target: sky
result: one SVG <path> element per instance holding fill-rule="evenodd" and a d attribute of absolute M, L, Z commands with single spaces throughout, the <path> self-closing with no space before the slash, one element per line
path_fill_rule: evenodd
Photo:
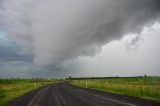
<path fill-rule="evenodd" d="M 146 74 L 149 75 L 156 76 L 160 75 L 160 0 L 103 0 L 99 1 L 95 0 L 46 0 L 0 0 L 0 78 L 9 78 L 16 77 L 25 78 L 40 77 L 45 78 L 66 77 L 70 76 L 77 77 L 126 76 L 142 76 Z"/>

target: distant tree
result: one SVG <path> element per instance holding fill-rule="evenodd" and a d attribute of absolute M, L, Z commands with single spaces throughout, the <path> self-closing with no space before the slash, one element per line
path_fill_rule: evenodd
<path fill-rule="evenodd" d="M 144 77 L 146 78 L 147 76 L 145 73 Z"/>

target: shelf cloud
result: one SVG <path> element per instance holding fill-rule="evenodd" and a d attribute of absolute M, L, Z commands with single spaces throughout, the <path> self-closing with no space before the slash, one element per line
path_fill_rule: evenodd
<path fill-rule="evenodd" d="M 150 26 L 157 22 L 159 22 L 160 18 L 160 0 L 99 0 L 101 1 L 95 0 L 38 0 L 16 0 L 12 1 L 8 0 L 0 0 L 0 30 L 6 32 L 8 35 L 8 39 L 22 47 L 21 55 L 26 55 L 32 57 L 34 64 L 36 64 L 48 67 L 58 67 L 64 62 L 70 60 L 75 59 L 82 56 L 93 56 L 101 51 L 101 47 L 106 44 L 114 40 L 118 40 L 127 34 L 134 33 L 141 33 L 142 29 L 146 26 Z M 139 39 L 138 36 L 135 40 Z M 133 40 L 133 45 L 135 42 Z"/>

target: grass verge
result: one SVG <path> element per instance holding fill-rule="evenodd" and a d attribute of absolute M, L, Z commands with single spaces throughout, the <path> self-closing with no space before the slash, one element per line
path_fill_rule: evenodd
<path fill-rule="evenodd" d="M 148 99 L 153 100 L 160 102 L 160 77 L 145 77 L 147 78 L 141 77 L 138 77 L 134 78 L 120 78 L 102 79 L 98 79 L 74 80 L 71 81 L 71 85 L 72 84 L 80 87 L 93 89 L 101 91 L 109 92 L 121 94 L 126 94 L 132 96 Z"/>
<path fill-rule="evenodd" d="M 56 80 L 0 80 L 0 106 L 6 106 L 9 102 L 17 97 L 18 97 L 34 89 L 36 89 L 47 84 L 56 83 L 60 82 Z"/>

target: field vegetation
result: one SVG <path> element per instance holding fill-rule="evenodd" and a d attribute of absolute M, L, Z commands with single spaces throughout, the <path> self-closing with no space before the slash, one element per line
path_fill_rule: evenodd
<path fill-rule="evenodd" d="M 114 77 L 116 78 L 99 79 L 85 79 L 73 80 L 72 79 L 71 84 L 81 87 L 93 89 L 108 92 L 123 94 L 126 94 L 132 96 L 140 97 L 142 98 L 155 100 L 160 102 L 160 77 L 142 77 L 122 78 Z"/>
<path fill-rule="evenodd" d="M 8 79 L 7 80 L 1 79 L 0 82 L 0 106 L 6 106 L 9 102 L 15 98 L 20 96 L 32 90 L 40 87 L 47 84 L 56 83 L 60 81 L 54 80 L 43 80 L 39 79 L 29 80 L 20 80 L 16 79 L 12 80 Z"/>

